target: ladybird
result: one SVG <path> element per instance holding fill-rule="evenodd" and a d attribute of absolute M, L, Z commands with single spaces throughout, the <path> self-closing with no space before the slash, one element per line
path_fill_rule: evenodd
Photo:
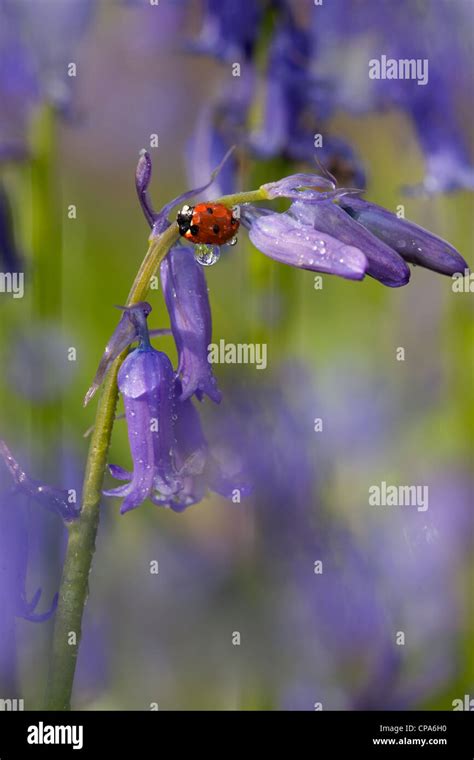
<path fill-rule="evenodd" d="M 235 235 L 239 227 L 239 208 L 234 206 L 231 210 L 222 204 L 212 203 L 200 203 L 195 206 L 184 205 L 177 215 L 177 222 L 181 236 L 195 244 L 221 245 L 226 244 L 233 245 L 236 241 Z"/>

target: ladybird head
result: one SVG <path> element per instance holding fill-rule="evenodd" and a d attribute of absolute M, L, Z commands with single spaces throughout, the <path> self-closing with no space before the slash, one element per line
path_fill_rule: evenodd
<path fill-rule="evenodd" d="M 184 235 L 188 231 L 190 227 L 193 214 L 193 208 L 188 205 L 184 205 L 180 210 L 177 215 L 176 219 L 179 229 L 180 235 Z"/>

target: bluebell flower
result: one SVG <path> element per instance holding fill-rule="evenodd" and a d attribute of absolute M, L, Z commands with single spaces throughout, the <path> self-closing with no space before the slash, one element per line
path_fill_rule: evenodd
<path fill-rule="evenodd" d="M 374 5 L 353 0 L 334 0 L 323 5 L 313 15 L 313 69 L 329 86 L 320 88 L 320 97 L 326 101 L 326 111 L 330 114 L 339 109 L 358 114 L 389 108 L 401 108 L 411 118 L 425 156 L 426 165 L 425 178 L 419 187 L 428 192 L 440 192 L 474 187 L 474 170 L 463 117 L 464 104 L 472 98 L 473 86 L 470 46 L 470 31 L 472 27 L 473 7 L 471 2 L 452 3 L 442 0 L 435 3 L 381 0 Z M 420 85 L 415 79 L 369 78 L 369 61 L 380 60 L 382 53 L 388 59 L 403 60 L 416 59 L 429 61 L 428 80 Z"/>
<path fill-rule="evenodd" d="M 151 346 L 146 329 L 141 328 L 139 347 L 131 352 L 122 364 L 118 376 L 118 387 L 124 402 L 130 448 L 133 462 L 133 474 L 115 465 L 110 466 L 111 474 L 118 479 L 131 481 L 126 485 L 104 491 L 104 495 L 124 497 L 121 514 L 137 507 L 147 499 L 160 500 L 163 496 L 170 497 L 180 489 L 180 482 L 172 458 L 174 445 L 173 418 L 175 411 L 174 385 L 175 377 L 170 360 L 164 353 L 156 350 Z"/>
<path fill-rule="evenodd" d="M 127 485 L 104 491 L 104 495 L 122 497 L 121 514 L 133 509 L 148 499 L 154 504 L 170 508 L 178 512 L 202 500 L 209 489 L 230 498 L 237 487 L 243 496 L 246 490 L 239 474 L 234 472 L 228 473 L 218 462 L 209 448 L 202 431 L 199 415 L 189 396 L 184 397 L 181 381 L 177 378 L 167 355 L 151 347 L 145 316 L 139 330 L 139 347 L 130 353 L 121 366 L 118 376 L 118 386 L 123 398 L 133 465 L 133 474 L 114 464 L 109 467 L 111 474 L 117 479 L 130 481 Z"/>
<path fill-rule="evenodd" d="M 68 76 L 67 65 L 74 60 L 74 50 L 80 38 L 91 22 L 94 9 L 93 0 L 67 0 L 60 2 L 53 0 L 41 0 L 40 4 L 33 0 L 0 0 L 0 97 L 3 105 L 0 126 L 0 159 L 20 159 L 28 155 L 27 135 L 28 125 L 34 109 L 41 102 L 49 103 L 66 115 L 71 113 L 72 99 L 71 89 L 76 78 Z"/>
<path fill-rule="evenodd" d="M 300 208 L 300 201 L 293 203 L 290 212 L 282 214 L 261 208 L 250 207 L 242 210 L 241 223 L 248 228 L 250 239 L 257 249 L 279 262 L 304 269 L 338 275 L 345 278 L 359 280 L 364 278 L 368 264 L 365 254 L 358 247 L 344 243 L 337 238 L 335 234 L 326 234 L 318 230 L 309 222 L 301 221 L 296 213 Z"/>
<path fill-rule="evenodd" d="M 273 0 L 256 13 L 257 3 L 253 2 L 245 14 L 229 0 L 205 14 L 204 37 L 208 44 L 192 43 L 190 48 L 218 58 L 243 63 L 240 76 L 235 78 L 231 87 L 226 87 L 214 103 L 204 108 L 191 140 L 192 152 L 187 164 L 190 181 L 200 181 L 212 158 L 211 152 L 235 144 L 239 146 L 239 157 L 246 152 L 267 159 L 281 157 L 292 161 L 313 162 L 315 156 L 346 185 L 354 182 L 360 187 L 365 187 L 365 172 L 350 145 L 343 140 L 332 135 L 327 125 L 327 118 L 333 111 L 326 107 L 326 93 L 330 91 L 330 85 L 321 79 L 312 68 L 314 40 L 311 31 L 296 22 L 293 5 L 285 0 Z M 230 190 L 227 183 L 225 192 L 236 191 L 238 172 L 228 165 L 225 178 L 233 184 Z M 250 45 L 239 45 L 243 28 L 252 41 Z M 261 66 L 262 40 L 268 45 L 265 66 Z M 322 134 L 322 144 L 315 148 L 315 134 Z M 254 50 L 257 39 L 261 47 L 258 58 Z M 236 18 L 230 27 L 227 16 L 232 13 Z M 228 44 L 227 37 L 232 37 L 236 44 Z"/>
<path fill-rule="evenodd" d="M 463 258 L 453 246 L 419 226 L 390 212 L 377 204 L 365 200 L 354 195 L 348 195 L 340 198 L 339 204 L 351 217 L 394 250 L 408 262 L 443 274 L 450 275 L 457 273 L 464 273 L 467 268 L 467 264 Z"/>
<path fill-rule="evenodd" d="M 287 197 L 293 201 L 288 211 L 279 213 L 249 204 L 242 209 L 241 219 L 254 245 L 265 254 L 281 262 L 306 269 L 334 274 L 350 279 L 362 279 L 366 273 L 388 287 L 404 286 L 409 280 L 410 272 L 406 260 L 445 274 L 463 273 L 468 265 L 454 248 L 440 238 L 376 205 L 359 198 L 360 192 L 348 189 L 334 189 L 330 179 L 309 175 L 295 175 L 264 186 L 270 198 Z"/>
<path fill-rule="evenodd" d="M 1 0 L 0 5 L 0 96 L 2 103 L 2 117 L 0 121 L 0 159 L 22 159 L 26 154 L 26 136 L 28 121 L 39 96 L 39 90 L 35 67 L 21 34 L 14 12 L 13 5 L 7 0 Z"/>
<path fill-rule="evenodd" d="M 197 263 L 190 247 L 174 246 L 163 261 L 160 268 L 163 291 L 171 322 L 171 327 L 178 351 L 179 357 L 178 372 L 181 376 L 183 401 L 194 394 L 202 401 L 204 393 L 217 403 L 222 399 L 208 357 L 208 347 L 212 339 L 212 320 L 206 281 L 202 267 Z"/>
<path fill-rule="evenodd" d="M 189 48 L 195 52 L 210 55 L 224 61 L 236 61 L 251 58 L 259 32 L 260 23 L 263 16 L 263 6 L 259 0 L 247 0 L 244 9 L 232 0 L 205 0 L 201 29 L 198 37 L 189 43 Z"/>
<path fill-rule="evenodd" d="M 71 107 L 71 86 L 75 80 L 67 75 L 67 65 L 73 58 L 75 48 L 81 37 L 90 25 L 94 11 L 94 0 L 68 0 L 59 4 L 56 0 L 41 0 L 41 6 L 31 0 L 3 0 L 5 9 L 16 22 L 20 37 L 31 60 L 38 79 L 40 97 L 65 112 Z"/>
<path fill-rule="evenodd" d="M 214 454 L 204 435 L 199 414 L 191 398 L 184 399 L 180 381 L 176 380 L 175 392 L 176 398 L 174 430 L 175 436 L 174 462 L 181 478 L 181 489 L 171 499 L 163 498 L 162 503 L 169 506 L 175 511 L 181 511 L 192 505 L 201 501 L 209 490 L 230 499 L 238 492 L 238 501 L 250 493 L 250 486 L 243 473 L 232 466 L 223 467 Z"/>
<path fill-rule="evenodd" d="M 25 517 L 19 504 L 12 498 L 4 499 L 0 507 L 0 516 L 1 528 L 0 532 L 1 552 L 2 559 L 0 564 L 1 580 L 0 588 L 5 605 L 0 605 L 1 615 L 7 615 L 10 611 L 14 616 L 23 618 L 32 622 L 43 622 L 50 618 L 57 606 L 57 595 L 55 595 L 48 611 L 38 613 L 37 608 L 40 601 L 42 591 L 39 587 L 29 601 L 25 590 L 26 583 L 28 552 L 28 535 Z"/>
<path fill-rule="evenodd" d="M 71 507 L 65 504 L 65 493 L 33 481 L 22 471 L 4 441 L 0 441 L 0 453 L 6 463 L 13 481 L 10 487 L 5 479 L 1 476 L 0 513 L 0 599 L 0 630 L 4 630 L 14 616 L 21 617 L 32 622 L 44 622 L 54 613 L 57 603 L 57 594 L 53 599 L 50 609 L 45 612 L 38 612 L 37 608 L 41 597 L 41 587 L 37 590 L 29 601 L 27 596 L 26 585 L 28 558 L 28 525 L 25 512 L 19 496 L 25 494 L 63 517 L 67 514 L 71 515 Z M 2 645 L 4 639 L 0 637 Z"/>

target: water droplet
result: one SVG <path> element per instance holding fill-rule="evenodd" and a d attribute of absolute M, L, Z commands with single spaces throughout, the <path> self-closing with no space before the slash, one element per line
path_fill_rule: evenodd
<path fill-rule="evenodd" d="M 238 241 L 237 236 L 235 236 L 227 242 L 227 245 L 232 246 L 236 245 Z"/>
<path fill-rule="evenodd" d="M 195 258 L 198 263 L 203 266 L 212 266 L 219 260 L 220 256 L 220 248 L 217 246 L 211 246 L 204 244 L 197 244 L 195 247 Z"/>

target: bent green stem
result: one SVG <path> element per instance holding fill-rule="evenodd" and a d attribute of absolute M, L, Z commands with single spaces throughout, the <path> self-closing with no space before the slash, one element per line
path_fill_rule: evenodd
<path fill-rule="evenodd" d="M 103 482 L 118 397 L 117 378 L 119 369 L 127 354 L 126 349 L 114 362 L 106 378 L 98 404 L 95 423 L 90 443 L 84 479 L 81 511 L 78 519 L 68 525 L 68 541 L 59 593 L 58 607 L 56 613 L 46 700 L 46 709 L 58 711 L 69 710 L 80 641 L 83 614 L 88 593 L 88 581 L 95 547 Z M 177 225 L 173 224 L 159 236 L 150 238 L 149 248 L 135 279 L 127 301 L 129 306 L 146 299 L 150 286 L 150 281 L 170 248 L 179 237 Z M 235 204 L 265 199 L 267 195 L 263 189 L 227 196 L 215 201 L 229 206 Z"/>
<path fill-rule="evenodd" d="M 68 542 L 59 593 L 58 607 L 56 613 L 46 701 L 46 710 L 69 710 L 80 639 L 83 613 L 88 593 L 88 580 L 94 551 L 99 519 L 99 511 L 102 487 L 118 397 L 117 374 L 128 351 L 124 351 L 116 360 L 106 378 L 98 404 L 94 429 L 91 438 L 84 479 L 82 505 L 79 518 L 68 525 Z M 127 304 L 131 305 L 145 299 L 150 286 L 150 279 L 178 236 L 177 226 L 173 225 L 160 236 L 153 239 L 130 292 Z"/>

